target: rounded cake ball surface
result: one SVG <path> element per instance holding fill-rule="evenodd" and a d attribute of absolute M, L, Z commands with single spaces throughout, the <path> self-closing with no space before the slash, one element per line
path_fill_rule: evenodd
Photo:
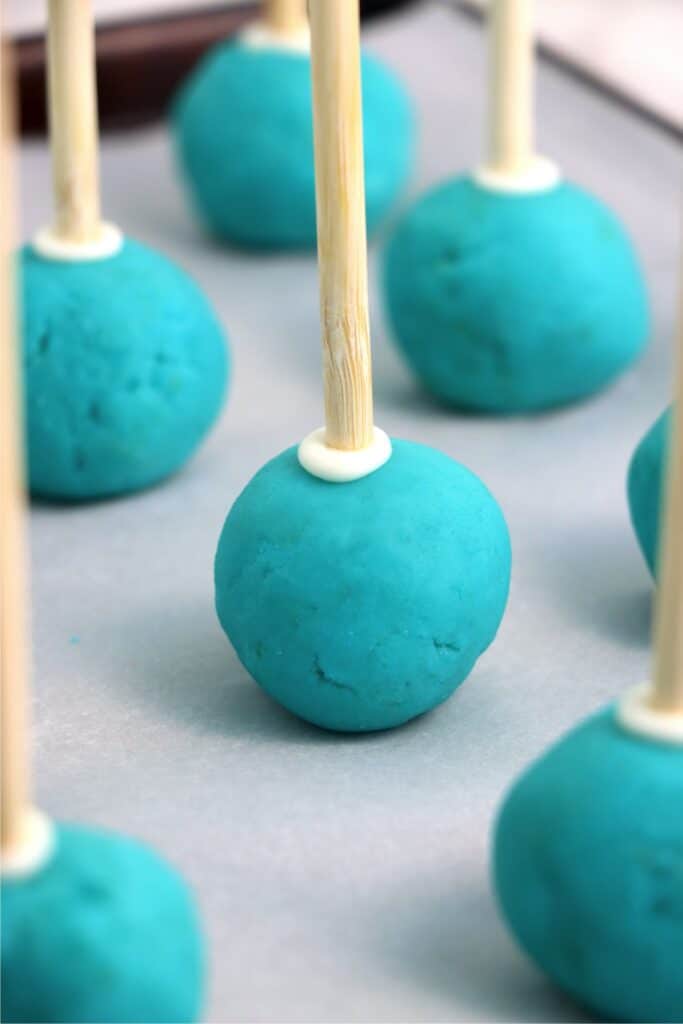
<path fill-rule="evenodd" d="M 609 708 L 579 726 L 530 767 L 506 797 L 495 831 L 494 877 L 504 917 L 523 948 L 554 981 L 589 1009 L 610 1020 L 675 1022 L 683 1019 L 683 813 L 683 749 L 627 733 L 615 720 L 614 708 Z"/>
<path fill-rule="evenodd" d="M 118 835 L 59 825 L 55 850 L 49 862 L 28 878 L 2 881 L 2 1000 L 3 1022 L 63 1022 L 67 1024 L 134 1024 L 158 1022 L 185 1024 L 197 1020 L 201 1009 L 204 968 L 203 942 L 192 897 L 178 874 L 146 847 Z"/>
<path fill-rule="evenodd" d="M 274 248 L 316 247 L 316 221 L 310 60 L 307 55 L 273 49 L 255 49 L 238 42 L 216 47 L 199 65 L 182 88 L 172 108 L 176 150 L 193 203 L 209 231 L 229 242 L 247 247 Z M 366 206 L 368 227 L 371 232 L 384 217 L 406 183 L 413 165 L 414 127 L 411 106 L 399 80 L 379 62 L 365 55 L 362 60 Z"/>
<path fill-rule="evenodd" d="M 226 388 L 228 361 L 225 338 L 211 307 L 195 283 L 178 267 L 153 250 L 127 238 L 120 252 L 106 259 L 71 262 L 44 259 L 29 246 L 22 251 L 20 266 L 23 319 L 23 348 L 29 481 L 33 495 L 66 500 L 101 498 L 133 491 L 154 484 L 180 468 L 200 443 L 220 411 Z"/>
<path fill-rule="evenodd" d="M 532 411 L 581 399 L 605 386 L 640 355 L 648 334 L 648 307 L 644 286 L 631 243 L 613 214 L 597 200 L 566 182 L 546 192 L 516 196 L 485 189 L 467 176 L 445 183 L 424 196 L 401 220 L 387 247 L 384 278 L 387 308 L 400 351 L 425 386 L 435 395 L 451 405 L 502 414 Z"/>
<path fill-rule="evenodd" d="M 479 479 L 462 466 L 433 449 L 403 441 L 393 441 L 393 454 L 383 467 L 354 483 L 329 483 L 311 475 L 299 465 L 296 449 L 289 449 L 262 467 L 236 501 L 224 525 L 215 560 L 216 608 L 221 623 L 242 662 L 262 688 L 292 712 L 317 725 L 340 731 L 367 731 L 397 726 L 441 703 L 456 689 L 494 638 L 506 604 L 510 570 L 510 551 L 507 527 L 499 506 Z"/>
<path fill-rule="evenodd" d="M 653 576 L 656 572 L 662 491 L 665 474 L 669 437 L 671 425 L 671 410 L 667 409 L 657 420 L 639 443 L 633 455 L 628 471 L 627 490 L 631 519 L 642 553 Z"/>

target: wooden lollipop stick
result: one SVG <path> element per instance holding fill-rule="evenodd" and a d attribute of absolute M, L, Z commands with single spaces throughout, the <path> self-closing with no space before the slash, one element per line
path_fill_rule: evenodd
<path fill-rule="evenodd" d="M 533 82 L 534 58 L 533 0 L 491 0 L 490 26 L 489 147 L 488 165 L 498 173 L 512 175 L 523 173 L 533 160 Z"/>
<path fill-rule="evenodd" d="M 26 588 L 24 514 L 23 452 L 14 288 L 13 253 L 15 199 L 12 185 L 13 155 L 13 109 L 9 50 L 3 45 L 0 49 L 0 321 L 0 612 L 1 790 L 0 839 L 3 852 L 19 845 L 24 836 L 25 814 L 28 808 L 27 707 Z"/>
<path fill-rule="evenodd" d="M 265 22 L 274 33 L 285 35 L 299 32 L 307 23 L 307 17 L 306 13 L 307 5 L 306 0 L 266 0 Z"/>
<path fill-rule="evenodd" d="M 673 418 L 669 454 L 665 509 L 662 515 L 662 541 L 660 546 L 655 634 L 655 659 L 653 689 L 651 704 L 659 710 L 683 714 L 683 450 L 683 312 L 683 290 L 682 286 L 677 359 L 676 399 L 672 412 Z"/>
<path fill-rule="evenodd" d="M 49 117 L 52 155 L 55 210 L 54 234 L 63 241 L 86 244 L 98 238 L 101 230 L 99 184 L 97 104 L 93 21 L 90 0 L 49 0 L 48 17 L 48 71 Z"/>
<path fill-rule="evenodd" d="M 333 448 L 354 451 L 370 446 L 373 436 L 373 414 L 368 299 L 360 63 L 359 0 L 310 0 L 318 250 L 326 429 L 326 444 Z"/>

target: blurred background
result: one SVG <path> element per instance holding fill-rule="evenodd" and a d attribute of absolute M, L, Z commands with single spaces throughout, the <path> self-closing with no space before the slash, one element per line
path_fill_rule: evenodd
<path fill-rule="evenodd" d="M 670 42 L 683 39 L 683 0 L 543 0 L 537 3 L 538 37 L 544 53 L 616 95 L 678 134 L 683 133 L 683 76 L 680 71 L 680 50 Z M 97 0 L 93 0 L 98 26 L 98 70 L 102 129 L 107 130 L 142 123 L 160 116 L 173 89 L 210 44 L 233 33 L 258 14 L 259 0 Z M 6 7 L 9 29 L 19 40 L 21 123 L 24 132 L 44 131 L 44 54 L 42 37 L 47 0 L 8 0 Z M 411 2 L 465 8 L 478 18 L 488 0 L 361 0 L 364 17 L 380 16 Z"/>
<path fill-rule="evenodd" d="M 539 38 L 545 51 L 570 64 L 583 73 L 678 129 L 683 131 L 683 75 L 680 68 L 683 55 L 683 2 L 679 0 L 537 0 L 536 11 Z M 460 6 L 482 10 L 490 0 L 462 0 Z"/>

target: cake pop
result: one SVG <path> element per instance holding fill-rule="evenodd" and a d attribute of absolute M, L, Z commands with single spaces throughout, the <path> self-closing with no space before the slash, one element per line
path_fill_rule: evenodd
<path fill-rule="evenodd" d="M 237 38 L 212 50 L 184 85 L 172 109 L 177 155 L 194 205 L 209 231 L 230 243 L 255 248 L 314 248 L 316 243 L 314 167 L 311 106 L 310 43 L 305 0 L 265 0 L 265 19 L 250 27 Z M 367 222 L 371 232 L 385 216 L 407 181 L 413 164 L 414 128 L 411 106 L 400 82 L 382 63 L 368 56 L 362 58 L 364 119 L 366 126 L 365 150 Z"/>
<path fill-rule="evenodd" d="M 667 409 L 656 421 L 640 442 L 633 455 L 629 468 L 627 482 L 627 490 L 631 519 L 642 553 L 653 576 L 656 572 L 662 484 L 667 453 L 667 442 L 670 430 L 671 410 Z"/>
<path fill-rule="evenodd" d="M 326 426 L 264 465 L 237 499 L 225 522 L 215 560 L 216 613 L 243 664 L 270 696 L 304 719 L 329 729 L 350 732 L 383 729 L 399 725 L 444 701 L 462 681 L 496 634 L 508 593 L 510 556 L 507 527 L 497 503 L 475 475 L 435 450 L 405 441 L 393 441 L 373 424 L 363 183 L 358 1 L 310 0 L 318 230 Z"/>
<path fill-rule="evenodd" d="M 431 190 L 401 219 L 387 247 L 384 276 L 387 307 L 398 345 L 423 384 L 440 399 L 455 406 L 499 414 L 528 412 L 584 398 L 607 384 L 642 352 L 648 329 L 647 297 L 632 246 L 614 215 L 594 197 L 562 179 L 556 165 L 532 154 L 532 73 L 533 67 L 532 0 L 491 0 L 490 148 L 488 162 L 474 174 L 455 178 Z"/>
<path fill-rule="evenodd" d="M 49 107 L 55 198 L 54 225 L 41 231 L 21 253 L 23 335 L 30 490 L 35 494 L 53 499 L 78 500 L 112 496 L 151 485 L 178 469 L 199 444 L 219 412 L 225 392 L 227 369 L 225 340 L 216 317 L 195 283 L 181 270 L 158 253 L 123 235 L 117 228 L 100 220 L 98 185 L 97 122 L 92 15 L 89 0 L 50 0 L 48 37 Z"/>
<path fill-rule="evenodd" d="M 31 806 L 27 750 L 28 667 L 26 658 L 23 464 L 19 377 L 10 258 L 10 221 L 14 207 L 11 187 L 8 82 L 1 84 L 0 225 L 0 652 L 1 739 L 0 874 L 2 1020 L 6 1022 L 64 1022 L 70 1024 L 109 1022 L 186 1022 L 196 1020 L 200 1006 L 203 970 L 203 948 L 192 898 L 178 875 L 145 846 L 107 832 L 55 824 Z M 6 77 L 5 52 L 0 67 Z"/>
<path fill-rule="evenodd" d="M 640 688 L 577 727 L 527 770 L 506 798 L 495 830 L 494 881 L 505 918 L 523 948 L 554 981 L 598 1014 L 610 1020 L 680 1022 L 683 1018 L 683 741 L 683 551 L 680 525 L 683 512 L 683 421 L 674 414 L 657 616 L 653 685 Z M 678 394 L 683 387 L 683 336 L 678 378 Z"/>

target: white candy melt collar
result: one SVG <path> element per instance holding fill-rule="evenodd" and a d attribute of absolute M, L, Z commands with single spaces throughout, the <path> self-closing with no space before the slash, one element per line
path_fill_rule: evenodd
<path fill-rule="evenodd" d="M 4 879 L 19 879 L 29 876 L 40 869 L 51 858 L 55 845 L 55 829 L 50 819 L 41 812 L 32 808 L 26 812 L 24 832 L 21 842 L 9 849 L 3 850 L 0 860 L 0 876 Z"/>
<path fill-rule="evenodd" d="M 520 174 L 514 174 L 498 171 L 484 165 L 474 172 L 473 178 L 478 185 L 491 191 L 518 194 L 528 194 L 549 191 L 557 186 L 562 181 L 560 169 L 554 162 L 542 157 L 536 157 L 527 170 Z"/>
<path fill-rule="evenodd" d="M 51 227 L 44 228 L 38 231 L 34 237 L 32 243 L 34 250 L 44 258 L 58 261 L 73 262 L 105 259 L 117 253 L 123 245 L 124 237 L 119 228 L 109 222 L 102 222 L 99 238 L 87 243 L 67 241 L 56 236 Z"/>
<path fill-rule="evenodd" d="M 300 444 L 298 450 L 298 458 L 302 467 L 310 473 L 325 481 L 338 483 L 349 482 L 367 476 L 386 463 L 392 454 L 391 442 L 387 434 L 379 428 L 373 427 L 373 441 L 368 447 L 355 451 L 348 451 L 330 447 L 325 443 L 326 435 L 325 427 L 312 432 Z"/>
<path fill-rule="evenodd" d="M 284 34 L 275 32 L 268 26 L 259 22 L 255 22 L 244 30 L 239 37 L 240 42 L 246 47 L 254 50 L 277 49 L 289 52 L 308 55 L 310 51 L 310 31 L 307 23 L 297 32 Z"/>
<path fill-rule="evenodd" d="M 659 710 L 650 703 L 652 692 L 650 684 L 645 684 L 627 692 L 617 705 L 617 721 L 626 730 L 666 744 L 683 746 L 683 713 L 678 714 Z"/>

